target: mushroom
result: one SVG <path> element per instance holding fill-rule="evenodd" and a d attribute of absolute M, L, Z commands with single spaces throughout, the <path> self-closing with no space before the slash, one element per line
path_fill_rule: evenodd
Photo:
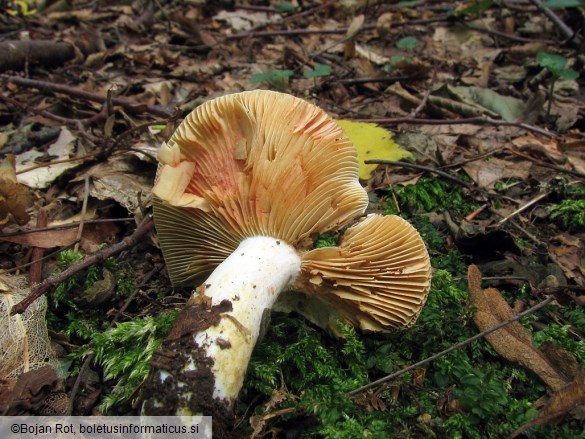
<path fill-rule="evenodd" d="M 313 240 L 318 234 L 338 230 L 364 213 L 369 200 L 358 179 L 358 164 L 356 150 L 338 125 L 321 109 L 289 94 L 258 90 L 227 95 L 204 103 L 187 116 L 158 154 L 160 165 L 153 190 L 154 217 L 159 241 L 173 285 L 193 285 L 205 278 L 177 318 L 167 339 L 152 360 L 155 372 L 147 384 L 145 393 L 151 395 L 143 407 L 145 414 L 201 414 L 214 416 L 214 426 L 229 416 L 242 385 L 250 356 L 259 336 L 265 316 L 283 292 L 294 291 L 283 295 L 282 308 L 293 308 L 316 320 L 312 304 L 322 304 L 327 314 L 322 324 L 330 318 L 344 319 L 367 331 L 379 331 L 405 327 L 414 323 L 426 299 L 431 281 L 429 257 L 421 237 L 410 224 L 396 216 L 369 215 L 344 231 L 338 246 L 312 249 Z"/>

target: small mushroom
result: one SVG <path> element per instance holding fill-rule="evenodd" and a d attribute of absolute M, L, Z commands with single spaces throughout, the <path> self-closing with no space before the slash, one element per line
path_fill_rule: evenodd
<path fill-rule="evenodd" d="M 358 179 L 358 164 L 356 150 L 338 125 L 318 107 L 287 94 L 259 90 L 228 95 L 206 102 L 189 114 L 158 154 L 160 165 L 154 188 L 154 216 L 158 237 L 173 285 L 192 285 L 203 280 L 184 311 L 179 315 L 167 340 L 153 359 L 156 372 L 146 387 L 153 394 L 143 407 L 146 414 L 203 414 L 221 418 L 230 413 L 242 385 L 250 356 L 258 338 L 266 311 L 272 309 L 282 292 L 297 291 L 283 295 L 282 308 L 293 307 L 310 318 L 316 315 L 311 304 L 322 304 L 328 317 L 341 318 L 371 332 L 406 327 L 414 323 L 428 295 L 431 274 L 428 254 L 423 241 L 414 228 L 399 217 L 370 215 L 347 229 L 337 247 L 312 249 L 313 239 L 319 234 L 337 230 L 364 213 L 369 200 Z"/>

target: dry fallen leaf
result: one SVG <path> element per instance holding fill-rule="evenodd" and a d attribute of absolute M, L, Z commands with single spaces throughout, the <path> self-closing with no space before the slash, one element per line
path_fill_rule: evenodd
<path fill-rule="evenodd" d="M 585 386 L 583 369 L 569 352 L 550 343 L 546 343 L 539 349 L 534 348 L 531 334 L 519 322 L 515 321 L 485 337 L 498 353 L 507 360 L 518 363 L 534 372 L 546 383 L 551 393 L 550 397 L 539 412 L 538 416 L 513 433 L 512 438 L 535 425 L 541 425 L 558 420 L 577 407 L 585 401 Z M 513 311 L 497 289 L 493 288 L 481 289 L 482 274 L 476 265 L 471 265 L 468 270 L 468 283 L 470 302 L 476 308 L 474 320 L 479 330 L 484 331 L 514 317 Z"/>
<path fill-rule="evenodd" d="M 585 269 L 582 263 L 582 259 L 585 253 L 585 242 L 578 237 L 566 234 L 560 234 L 550 239 L 548 246 L 548 250 L 550 258 L 559 265 L 567 277 L 579 285 L 585 287 Z"/>
<path fill-rule="evenodd" d="M 566 383 L 563 377 L 551 366 L 546 358 L 539 350 L 533 347 L 533 340 L 531 334 L 518 322 L 512 322 L 503 328 L 486 336 L 487 340 L 500 355 L 510 361 L 516 362 L 536 373 L 553 390 L 561 389 Z M 514 317 L 513 311 L 497 289 L 493 288 L 481 289 L 481 273 L 475 265 L 471 265 L 468 270 L 469 297 L 471 303 L 476 309 L 474 316 L 475 324 L 481 332 L 490 329 L 497 325 Z"/>
<path fill-rule="evenodd" d="M 491 158 L 488 160 L 479 160 L 467 163 L 462 167 L 465 171 L 474 182 L 480 187 L 486 189 L 492 189 L 497 181 L 509 178 L 516 178 L 520 180 L 526 180 L 529 175 L 532 164 L 528 161 L 509 161 L 496 158 Z"/>
<path fill-rule="evenodd" d="M 77 240 L 78 228 L 68 228 L 70 229 L 51 230 L 35 232 L 23 232 L 17 235 L 0 237 L 0 240 L 4 241 L 47 249 L 57 247 L 64 247 L 73 244 Z"/>
<path fill-rule="evenodd" d="M 16 161 L 19 169 L 32 167 L 32 169 L 19 173 L 19 180 L 23 183 L 30 187 L 40 189 L 46 188 L 61 175 L 67 171 L 79 166 L 84 161 L 78 160 L 62 162 L 62 160 L 70 158 L 75 155 L 76 147 L 76 137 L 68 128 L 62 127 L 59 136 L 48 148 L 46 152 L 49 157 L 57 158 L 56 162 L 42 167 L 34 167 L 38 160 L 46 160 L 44 153 L 36 149 L 32 149 L 22 153 L 17 156 Z"/>
<path fill-rule="evenodd" d="M 0 231 L 2 226 L 12 221 L 20 225 L 26 224 L 30 219 L 27 209 L 33 205 L 34 200 L 32 192 L 25 186 L 18 183 L 15 170 L 15 157 L 11 154 L 7 154 L 0 166 Z"/>
<path fill-rule="evenodd" d="M 345 120 L 336 120 L 336 122 L 344 131 L 346 135 L 356 147 L 360 164 L 360 178 L 365 180 L 369 179 L 372 172 L 379 165 L 373 164 L 364 164 L 365 160 L 375 159 L 390 160 L 397 160 L 412 157 L 411 153 L 401 148 L 392 138 L 392 133 L 384 128 L 373 123 L 363 122 L 357 122 Z"/>

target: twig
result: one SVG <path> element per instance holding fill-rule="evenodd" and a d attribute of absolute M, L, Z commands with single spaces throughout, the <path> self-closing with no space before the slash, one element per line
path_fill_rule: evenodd
<path fill-rule="evenodd" d="M 326 8 L 335 4 L 337 0 L 328 0 L 322 4 L 301 12 L 293 14 L 283 18 L 282 22 L 289 22 L 305 16 L 313 14 L 318 11 L 322 9 L 326 9 Z"/>
<path fill-rule="evenodd" d="M 509 223 L 530 239 L 537 245 L 542 247 L 546 247 L 546 243 L 545 243 L 529 232 L 523 227 L 516 222 L 516 221 L 513 220 Z"/>
<path fill-rule="evenodd" d="M 79 157 L 74 157 L 66 159 L 55 160 L 47 162 L 38 163 L 32 166 L 16 171 L 17 175 L 32 171 L 32 170 L 57 164 L 67 163 L 84 160 L 90 158 L 94 158 L 98 154 L 92 153 L 94 154 L 89 154 Z"/>
<path fill-rule="evenodd" d="M 5 238 L 16 236 L 22 236 L 27 234 L 31 234 L 49 231 L 66 229 L 71 228 L 79 227 L 80 221 L 54 226 L 44 227 L 37 227 L 33 229 L 26 230 L 22 230 L 15 232 L 0 234 L 0 239 Z M 133 218 L 103 218 L 105 219 L 86 220 L 85 223 L 86 225 L 91 224 L 95 224 L 113 222 L 130 222 L 136 220 Z"/>
<path fill-rule="evenodd" d="M 487 204 L 484 204 L 472 212 L 467 215 L 464 219 L 467 221 L 472 221 L 490 205 L 486 203 Z"/>
<path fill-rule="evenodd" d="M 538 7 L 555 25 L 559 29 L 563 35 L 573 42 L 575 45 L 580 46 L 582 42 L 581 38 L 570 27 L 564 23 L 562 19 L 548 7 L 543 7 L 543 4 L 541 0 L 530 0 L 530 2 Z"/>
<path fill-rule="evenodd" d="M 437 125 L 464 124 L 495 125 L 493 126 L 512 126 L 535 132 L 550 138 L 557 138 L 558 134 L 538 127 L 523 123 L 515 122 L 510 122 L 485 116 L 455 119 L 425 119 L 413 118 L 409 116 L 393 118 L 376 117 L 372 118 L 357 118 L 349 119 L 358 122 L 369 122 L 381 124 L 398 124 L 403 123 Z"/>
<path fill-rule="evenodd" d="M 493 29 L 479 27 L 463 20 L 459 21 L 466 27 L 470 29 L 478 32 L 490 34 L 507 39 L 511 41 L 521 42 L 528 43 L 532 43 L 539 42 L 547 44 L 556 44 L 553 41 L 528 38 L 518 36 Z"/>
<path fill-rule="evenodd" d="M 102 103 L 106 103 L 106 96 L 96 94 L 77 88 L 62 84 L 56 84 L 48 81 L 36 80 L 14 76 L 0 74 L 0 78 L 21 86 L 34 88 L 51 91 L 57 93 L 61 93 L 94 102 Z M 172 116 L 173 111 L 159 105 L 149 105 L 140 103 L 117 97 L 112 97 L 112 103 L 133 112 L 138 113 L 148 112 L 159 117 L 166 118 Z"/>
<path fill-rule="evenodd" d="M 544 167 L 555 170 L 559 172 L 568 174 L 577 177 L 581 178 L 585 178 L 585 174 L 577 171 L 567 169 L 551 164 L 542 161 L 523 153 L 513 149 L 508 150 L 513 154 L 531 161 L 538 166 Z"/>
<path fill-rule="evenodd" d="M 154 227 L 154 221 L 147 216 L 140 225 L 135 230 L 133 234 L 125 238 L 120 242 L 109 247 L 95 254 L 72 266 L 60 273 L 45 280 L 31 289 L 31 293 L 24 299 L 13 307 L 11 311 L 11 315 L 19 314 L 23 312 L 38 298 L 67 279 L 79 272 L 95 264 L 103 262 L 110 257 L 123 251 L 133 246 Z"/>
<path fill-rule="evenodd" d="M 427 75 L 423 75 L 421 76 L 402 76 L 380 77 L 371 77 L 355 78 L 341 79 L 334 81 L 337 83 L 349 85 L 354 84 L 379 83 L 392 83 L 396 82 L 413 81 L 429 79 Z"/>
<path fill-rule="evenodd" d="M 33 247 L 32 251 L 31 260 L 31 267 L 29 271 L 29 287 L 37 283 L 41 280 L 43 261 L 44 249 L 40 247 Z M 36 227 L 46 227 L 48 220 L 48 212 L 46 208 L 39 208 L 38 213 Z"/>
<path fill-rule="evenodd" d="M 475 190 L 472 186 L 466 182 L 446 172 L 433 168 L 425 166 L 407 162 L 400 161 L 382 160 L 365 160 L 364 163 L 367 164 L 379 164 L 397 166 L 405 167 L 423 171 L 433 173 L 444 178 L 464 187 L 471 190 Z"/>
<path fill-rule="evenodd" d="M 429 88 L 424 95 L 422 100 L 418 106 L 408 115 L 409 117 L 414 118 L 418 117 L 418 116 L 426 106 L 428 102 L 430 94 L 431 94 L 432 90 L 433 89 Z M 433 79 L 432 81 L 434 84 L 436 75 L 433 75 Z"/>
<path fill-rule="evenodd" d="M 80 242 L 82 237 L 85 220 L 85 216 L 87 211 L 87 207 L 89 195 L 89 176 L 86 176 L 84 180 L 84 196 L 82 205 L 81 218 L 80 220 L 74 248 L 74 252 L 78 252 Z"/>
<path fill-rule="evenodd" d="M 0 71 L 14 70 L 21 70 L 29 64 L 36 65 L 41 64 L 45 68 L 63 64 L 75 57 L 75 47 L 70 43 L 45 40 L 34 40 L 12 40 L 0 42 Z"/>
<path fill-rule="evenodd" d="M 250 38 L 255 38 L 279 36 L 293 36 L 302 35 L 325 34 L 346 34 L 349 28 L 340 28 L 338 29 L 294 29 L 265 31 L 248 31 L 234 34 L 226 37 L 226 40 Z M 414 20 L 406 22 L 395 23 L 394 25 L 403 27 L 411 25 L 423 25 L 430 24 L 447 20 L 447 15 L 427 19 Z M 360 29 L 363 31 L 376 29 L 376 24 L 366 24 Z"/>
<path fill-rule="evenodd" d="M 227 36 L 226 40 L 250 38 L 255 38 L 279 36 L 299 36 L 303 35 L 326 34 L 343 34 L 347 32 L 347 28 L 341 28 L 339 29 L 291 29 L 267 31 L 251 31 L 233 34 L 234 35 Z"/>
<path fill-rule="evenodd" d="M 408 372 L 433 361 L 456 350 L 468 345 L 475 341 L 484 337 L 511 323 L 516 321 L 543 308 L 555 299 L 553 296 L 549 296 L 544 300 L 536 305 L 508 320 L 507 320 L 464 341 L 456 344 L 445 350 L 425 359 L 411 365 L 401 370 L 351 391 L 346 394 L 348 397 L 354 396 L 376 386 L 383 384 L 396 378 Z"/>
<path fill-rule="evenodd" d="M 546 198 L 552 192 L 548 191 L 539 194 L 520 207 L 510 214 L 502 219 L 493 226 L 496 227 L 500 227 L 504 223 L 515 216 L 522 212 L 544 198 Z"/>
<path fill-rule="evenodd" d="M 71 416 L 73 409 L 74 401 L 79 389 L 82 380 L 81 380 L 94 356 L 91 352 L 85 359 L 80 369 L 79 373 L 75 382 L 72 388 L 68 403 L 66 414 L 67 416 Z"/>
<path fill-rule="evenodd" d="M 497 153 L 503 150 L 506 146 L 502 146 L 475 156 L 468 159 L 465 159 L 455 163 L 448 164 L 441 166 L 441 169 L 457 168 L 462 166 L 465 164 L 472 162 L 477 161 Z"/>
<path fill-rule="evenodd" d="M 80 128 L 80 125 L 83 125 L 83 121 L 79 119 L 68 118 L 51 113 L 45 110 L 35 108 L 25 104 L 21 103 L 16 100 L 9 97 L 1 93 L 0 94 L 0 100 L 1 100 L 24 111 L 29 112 L 40 115 L 48 119 L 53 120 L 63 125 L 72 126 L 76 128 Z"/>
<path fill-rule="evenodd" d="M 75 244 L 71 244 L 63 247 L 61 247 L 57 250 L 49 253 L 48 254 L 44 254 L 42 258 L 39 260 L 44 261 L 53 257 L 59 254 L 65 250 L 72 248 Z M 3 273 L 10 273 L 17 272 L 20 270 L 33 265 L 35 264 L 32 261 L 27 263 L 21 264 L 9 269 L 3 270 Z"/>

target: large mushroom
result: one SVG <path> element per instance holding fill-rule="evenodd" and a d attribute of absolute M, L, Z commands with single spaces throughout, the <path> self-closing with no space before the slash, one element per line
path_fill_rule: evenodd
<path fill-rule="evenodd" d="M 155 373 L 147 385 L 150 396 L 144 405 L 145 414 L 201 414 L 214 416 L 214 424 L 228 416 L 242 386 L 248 362 L 261 330 L 264 315 L 271 309 L 282 292 L 297 291 L 284 301 L 310 317 L 317 314 L 307 308 L 319 302 L 332 318 L 345 319 L 364 330 L 375 331 L 406 327 L 414 323 L 428 295 L 431 271 L 428 254 L 420 236 L 410 224 L 396 216 L 369 215 L 344 231 L 338 246 L 312 249 L 313 239 L 320 234 L 338 230 L 364 213 L 369 199 L 359 182 L 356 150 L 338 125 L 322 109 L 290 95 L 261 90 L 228 95 L 206 102 L 189 114 L 158 154 L 160 165 L 154 188 L 154 216 L 158 237 L 173 285 L 195 285 L 203 280 L 176 321 L 166 341 L 153 359 Z"/>

